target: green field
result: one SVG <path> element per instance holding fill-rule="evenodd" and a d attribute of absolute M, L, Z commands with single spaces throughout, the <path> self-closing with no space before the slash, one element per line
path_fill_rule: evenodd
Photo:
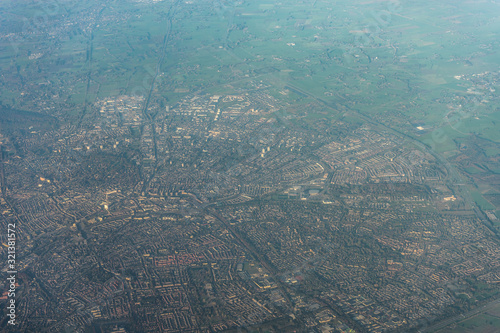
<path fill-rule="evenodd" d="M 471 195 L 473 199 L 479 207 L 483 210 L 494 210 L 495 208 L 495 206 L 494 206 L 483 197 L 480 192 L 476 191 L 471 191 Z"/>

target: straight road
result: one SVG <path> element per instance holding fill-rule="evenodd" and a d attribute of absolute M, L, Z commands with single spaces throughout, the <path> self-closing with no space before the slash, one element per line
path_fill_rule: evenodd
<path fill-rule="evenodd" d="M 464 314 L 460 315 L 454 317 L 440 322 L 436 324 L 426 328 L 424 328 L 418 331 L 420 333 L 429 333 L 436 332 L 449 326 L 455 323 L 458 323 L 465 320 L 473 317 L 481 313 L 483 313 L 499 305 L 500 305 L 500 299 L 497 299 Z"/>

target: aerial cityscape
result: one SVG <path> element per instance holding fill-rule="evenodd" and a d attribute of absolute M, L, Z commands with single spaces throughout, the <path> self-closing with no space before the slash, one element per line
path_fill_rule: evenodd
<path fill-rule="evenodd" d="M 2 273 L 0 303 L 0 332 L 385 332 L 500 333 L 500 1 L 402 0 L 363 1 L 291 0 L 273 2 L 238 0 L 124 0 L 120 1 L 24 0 L 0 2 L 0 204 Z"/>

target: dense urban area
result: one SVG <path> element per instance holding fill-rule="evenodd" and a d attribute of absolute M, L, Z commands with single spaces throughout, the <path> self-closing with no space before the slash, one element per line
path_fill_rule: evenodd
<path fill-rule="evenodd" d="M 500 327 L 500 149 L 498 97 L 498 32 L 487 34 L 488 9 L 499 11 L 495 1 L 475 13 L 445 0 L 430 14 L 414 4 L 396 1 L 368 3 L 340 2 L 338 11 L 329 1 L 285 1 L 279 4 L 239 1 L 155 1 L 88 1 L 71 8 L 72 1 L 2 3 L 1 53 L 0 134 L 0 203 L 2 275 L 16 280 L 1 279 L 0 328 L 7 332 L 470 332 L 493 332 Z M 374 22 L 377 28 L 369 33 L 370 42 L 348 39 Z M 475 22 L 473 33 L 485 39 L 469 41 L 461 22 Z M 444 47 L 456 48 L 459 42 L 466 45 L 451 56 Z M 428 28 L 431 14 L 443 20 Z M 375 14 L 391 15 L 391 20 L 374 20 Z M 406 32 L 419 31 L 413 40 Z"/>

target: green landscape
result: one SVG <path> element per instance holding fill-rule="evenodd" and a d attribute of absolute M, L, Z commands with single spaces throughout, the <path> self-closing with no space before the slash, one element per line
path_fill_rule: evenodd
<path fill-rule="evenodd" d="M 499 287 L 500 275 L 500 5 L 499 1 L 315 0 L 254 1 L 242 0 L 43 0 L 0 1 L 0 225 L 11 232 L 0 234 L 4 272 L 15 272 L 15 282 L 0 284 L 0 330 L 8 332 L 144 332 L 497 332 L 500 325 Z M 13 285 L 17 291 L 15 319 L 9 307 Z"/>

